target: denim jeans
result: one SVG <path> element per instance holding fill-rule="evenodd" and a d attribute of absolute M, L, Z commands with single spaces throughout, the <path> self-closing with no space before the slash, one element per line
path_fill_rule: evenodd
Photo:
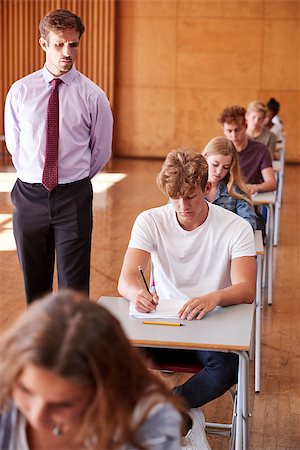
<path fill-rule="evenodd" d="M 175 360 L 181 363 L 196 362 L 200 362 L 203 367 L 202 370 L 194 375 L 182 385 L 175 387 L 173 392 L 184 400 L 188 408 L 193 408 L 200 407 L 223 394 L 237 382 L 238 374 L 238 355 L 231 353 L 208 351 L 173 350 L 165 349 L 147 349 L 146 354 L 156 363 L 161 363 Z"/>

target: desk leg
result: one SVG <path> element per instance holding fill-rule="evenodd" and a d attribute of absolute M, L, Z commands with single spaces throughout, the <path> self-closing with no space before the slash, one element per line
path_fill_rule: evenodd
<path fill-rule="evenodd" d="M 276 203 L 275 208 L 274 231 L 274 246 L 277 246 L 278 244 L 279 226 L 279 205 L 277 200 Z"/>
<path fill-rule="evenodd" d="M 264 253 L 263 269 L 262 276 L 262 287 L 265 288 L 267 287 L 267 276 L 268 256 L 269 237 L 270 233 L 270 215 L 269 206 L 267 206 L 268 210 L 267 214 L 266 227 L 266 235 L 267 237 Z"/>
<path fill-rule="evenodd" d="M 238 388 L 237 407 L 236 439 L 235 446 L 235 450 L 248 450 L 249 446 L 249 437 L 248 420 L 249 416 L 248 405 L 249 364 L 249 359 L 246 352 L 240 352 L 236 352 L 239 356 Z"/>
<path fill-rule="evenodd" d="M 243 395 L 243 450 L 248 450 L 249 446 L 249 405 L 248 400 L 249 372 L 249 360 L 248 356 L 246 352 L 243 352 L 241 357 L 242 361 L 243 369 L 243 375 L 244 381 L 242 385 Z"/>
<path fill-rule="evenodd" d="M 250 348 L 249 357 L 251 361 L 254 360 L 255 355 L 256 351 L 255 347 L 256 343 L 256 335 L 254 331 L 253 330 L 251 337 L 251 341 Z M 256 325 L 255 321 L 256 321 L 256 316 L 255 319 L 254 323 L 253 324 L 254 330 L 256 330 Z"/>
<path fill-rule="evenodd" d="M 273 245 L 276 246 L 278 245 L 279 236 L 280 220 L 280 201 L 278 197 L 275 204 L 275 209 L 274 228 L 274 240 Z M 279 192 L 278 190 L 277 197 L 279 196 Z"/>
<path fill-rule="evenodd" d="M 242 450 L 242 443 L 243 439 L 242 434 L 242 409 L 243 411 L 242 399 L 243 395 L 242 394 L 242 387 L 241 385 L 244 380 L 243 381 L 242 370 L 242 358 L 240 354 L 238 352 L 239 356 L 239 360 L 238 379 L 237 405 L 236 415 L 236 431 L 235 450 Z"/>
<path fill-rule="evenodd" d="M 279 204 L 279 208 L 281 208 L 282 201 L 283 197 L 283 192 L 284 174 L 285 155 L 285 151 L 282 149 L 280 152 L 280 162 L 279 183 L 278 190 Z"/>
<path fill-rule="evenodd" d="M 255 332 L 255 392 L 260 392 L 260 363 L 261 357 L 260 359 L 261 343 L 261 294 L 262 284 L 261 286 L 262 280 L 262 256 L 257 254 L 257 268 L 256 291 L 256 309 Z"/>
<path fill-rule="evenodd" d="M 269 211 L 269 226 L 268 247 L 268 304 L 271 305 L 272 303 L 272 298 L 273 276 L 273 246 L 274 224 L 274 208 L 272 204 L 268 205 Z"/>

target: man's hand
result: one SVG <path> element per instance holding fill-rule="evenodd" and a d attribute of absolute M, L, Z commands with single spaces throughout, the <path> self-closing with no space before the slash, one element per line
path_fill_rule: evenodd
<path fill-rule="evenodd" d="M 217 292 L 213 292 L 203 296 L 194 298 L 185 303 L 179 312 L 179 318 L 182 319 L 192 320 L 194 318 L 198 320 L 202 319 L 208 312 L 213 310 L 218 304 L 218 296 Z"/>
<path fill-rule="evenodd" d="M 134 300 L 136 310 L 140 312 L 150 312 L 156 310 L 157 305 L 159 300 L 157 294 L 150 294 L 147 290 L 143 289 L 140 289 L 136 295 L 135 302 Z"/>

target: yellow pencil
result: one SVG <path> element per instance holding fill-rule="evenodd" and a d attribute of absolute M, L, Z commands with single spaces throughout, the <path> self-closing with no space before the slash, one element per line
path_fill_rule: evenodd
<path fill-rule="evenodd" d="M 151 321 L 143 321 L 144 324 L 157 325 L 175 326 L 183 326 L 184 324 L 172 322 L 167 322 Z"/>

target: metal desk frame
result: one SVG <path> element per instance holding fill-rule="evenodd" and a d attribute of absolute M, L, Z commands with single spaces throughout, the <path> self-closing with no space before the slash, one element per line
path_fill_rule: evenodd
<path fill-rule="evenodd" d="M 201 320 L 183 321 L 178 319 L 184 326 L 179 327 L 156 325 L 144 325 L 143 320 L 129 316 L 129 302 L 121 297 L 101 297 L 97 302 L 107 308 L 120 322 L 126 334 L 134 346 L 168 348 L 221 351 L 236 353 L 239 357 L 236 436 L 235 450 L 249 450 L 249 428 L 248 424 L 249 412 L 248 390 L 249 386 L 249 359 L 248 354 L 250 350 L 254 315 L 254 305 L 244 304 L 225 307 L 218 307 L 213 311 L 209 313 Z"/>

